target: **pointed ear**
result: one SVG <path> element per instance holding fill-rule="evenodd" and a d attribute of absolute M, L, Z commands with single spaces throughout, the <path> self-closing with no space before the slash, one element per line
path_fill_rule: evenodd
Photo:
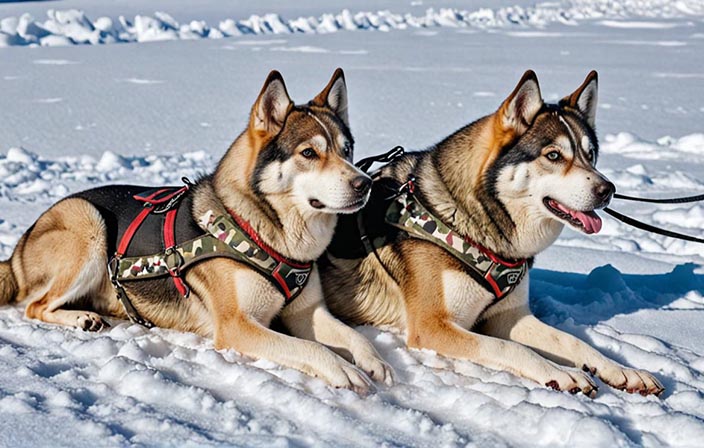
<path fill-rule="evenodd" d="M 538 82 L 537 75 L 531 70 L 527 70 L 512 93 L 502 104 L 499 110 L 504 129 L 510 129 L 520 135 L 531 125 L 535 117 L 542 107 L 543 103 Z"/>
<path fill-rule="evenodd" d="M 349 127 L 348 108 L 348 101 L 346 84 L 343 69 L 337 68 L 327 86 L 313 99 L 313 103 L 319 106 L 326 106 L 333 110 L 340 119 Z"/>
<path fill-rule="evenodd" d="M 293 104 L 289 96 L 282 76 L 278 71 L 274 70 L 269 74 L 259 95 L 252 109 L 251 118 L 251 126 L 256 130 L 272 135 L 277 134 L 283 126 L 284 122 L 289 110 Z"/>
<path fill-rule="evenodd" d="M 568 106 L 577 110 L 581 113 L 592 128 L 595 128 L 595 118 L 597 106 L 598 94 L 598 75 L 596 71 L 592 70 L 587 76 L 585 80 L 579 88 L 574 92 L 560 101 L 560 105 Z"/>

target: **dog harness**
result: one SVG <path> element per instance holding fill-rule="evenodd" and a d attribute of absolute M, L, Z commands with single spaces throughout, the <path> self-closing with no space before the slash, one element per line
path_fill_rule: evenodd
<path fill-rule="evenodd" d="M 328 252 L 336 258 L 354 259 L 373 254 L 390 277 L 398 282 L 380 258 L 377 249 L 409 237 L 418 238 L 438 245 L 460 261 L 466 267 L 465 271 L 494 296 L 493 305 L 513 291 L 528 271 L 529 264 L 527 259 L 513 261 L 503 260 L 494 253 L 455 231 L 427 209 L 416 194 L 416 187 L 412 175 L 404 185 L 390 178 L 380 178 L 377 170 L 372 176 L 374 182 L 370 199 L 365 207 L 354 215 L 343 215 L 339 217 L 338 226 Z M 358 162 L 356 166 L 367 172 L 374 162 L 388 163 L 404 154 L 403 147 L 397 147 L 384 154 L 367 158 Z M 348 235 L 344 239 L 341 235 Z"/>
<path fill-rule="evenodd" d="M 406 191 L 394 198 L 387 209 L 385 216 L 385 222 L 414 236 L 431 242 L 441 247 L 460 261 L 469 269 L 480 277 L 485 288 L 495 296 L 495 301 L 499 301 L 515 289 L 518 284 L 527 272 L 527 260 L 523 259 L 513 262 L 503 260 L 487 249 L 465 237 L 463 237 L 436 217 L 418 201 L 412 192 L 413 188 L 411 182 Z"/>
<path fill-rule="evenodd" d="M 114 254 L 108 265 L 108 272 L 119 301 L 131 321 L 152 328 L 153 324 L 141 316 L 131 302 L 122 284 L 124 282 L 170 276 L 180 294 L 185 298 L 189 297 L 190 289 L 183 279 L 184 271 L 199 262 L 213 257 L 226 257 L 247 264 L 265 277 L 284 295 L 286 305 L 292 302 L 302 291 L 308 280 L 313 264 L 289 260 L 269 247 L 246 221 L 229 209 L 226 215 L 216 216 L 211 212 L 205 215 L 200 223 L 206 232 L 178 244 L 175 239 L 177 214 L 183 197 L 189 191 L 191 184 L 185 179 L 186 186 L 150 190 L 133 195 L 133 199 L 143 204 L 141 210 L 124 231 Z M 125 256 L 138 230 L 148 216 L 164 214 L 162 234 L 164 251 L 146 255 Z"/>

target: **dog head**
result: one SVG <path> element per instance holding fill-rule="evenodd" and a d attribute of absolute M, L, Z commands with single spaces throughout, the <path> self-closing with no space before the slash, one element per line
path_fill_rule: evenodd
<path fill-rule="evenodd" d="M 252 157 L 248 160 L 251 167 L 248 177 L 249 186 L 254 193 L 272 202 L 285 203 L 307 213 L 352 213 L 362 208 L 368 199 L 372 180 L 352 164 L 354 142 L 349 129 L 347 92 L 343 70 L 338 68 L 327 85 L 315 98 L 305 105 L 295 106 L 289 96 L 281 74 L 275 70 L 270 73 L 252 109 L 248 132 Z"/>
<path fill-rule="evenodd" d="M 595 131 L 598 80 L 596 71 L 591 72 L 579 88 L 553 106 L 543 102 L 535 72 L 527 71 L 511 95 L 503 103 L 494 117 L 494 126 L 503 141 L 510 142 L 499 149 L 486 175 L 487 188 L 503 205 L 517 226 L 532 227 L 540 236 L 555 239 L 565 224 L 588 234 L 597 233 L 601 228 L 601 220 L 594 210 L 607 206 L 615 191 L 614 185 L 595 168 L 598 155 L 598 143 Z"/>

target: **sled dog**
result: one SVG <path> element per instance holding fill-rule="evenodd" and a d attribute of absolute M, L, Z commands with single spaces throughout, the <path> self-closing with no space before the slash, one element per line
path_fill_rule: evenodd
<path fill-rule="evenodd" d="M 588 234 L 599 232 L 602 222 L 594 211 L 609 204 L 616 187 L 594 167 L 599 153 L 594 121 L 597 107 L 597 73 L 592 71 L 579 88 L 556 104 L 544 104 L 535 72 L 528 70 L 496 112 L 469 124 L 427 150 L 404 154 L 375 173 L 371 199 L 358 214 L 340 217 L 331 246 L 321 260 L 321 274 L 326 301 L 333 314 L 350 323 L 393 327 L 405 332 L 408 347 L 430 349 L 444 356 L 469 360 L 486 367 L 510 372 L 555 389 L 593 396 L 598 389 L 591 375 L 616 388 L 643 394 L 660 394 L 664 387 L 648 372 L 624 367 L 573 336 L 546 325 L 532 315 L 528 305 L 529 282 L 527 271 L 534 257 L 553 243 L 565 225 Z"/>
<path fill-rule="evenodd" d="M 102 316 L 129 318 L 140 323 L 186 331 L 213 338 L 215 349 L 231 348 L 251 357 L 264 358 L 321 378 L 332 385 L 364 392 L 372 385 L 368 377 L 389 383 L 392 371 L 365 338 L 336 319 L 325 308 L 318 269 L 312 262 L 322 254 L 333 236 L 338 214 L 355 212 L 367 202 L 372 180 L 352 164 L 353 140 L 349 129 L 347 91 L 343 72 L 338 68 L 325 89 L 306 105 L 293 105 L 281 74 L 272 70 L 251 110 L 248 126 L 233 142 L 213 173 L 181 188 L 163 189 L 127 185 L 102 187 L 74 194 L 51 207 L 21 237 L 10 260 L 0 263 L 0 303 L 27 301 L 25 317 L 96 332 L 108 324 Z M 277 314 L 292 337 L 267 328 Z M 355 366 L 333 351 L 353 359 Z"/>

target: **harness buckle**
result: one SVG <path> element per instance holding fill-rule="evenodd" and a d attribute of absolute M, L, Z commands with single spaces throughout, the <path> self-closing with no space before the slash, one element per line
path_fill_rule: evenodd
<path fill-rule="evenodd" d="M 408 178 L 407 182 L 401 185 L 398 191 L 399 195 L 405 192 L 409 192 L 407 193 L 412 194 L 415 192 L 415 176 L 411 174 Z"/>
<path fill-rule="evenodd" d="M 514 290 L 526 274 L 525 263 L 516 266 L 508 267 L 493 260 L 491 266 L 486 272 L 484 277 L 494 291 L 495 295 L 495 302 L 499 301 Z"/>
<path fill-rule="evenodd" d="M 122 306 L 130 321 L 141 325 L 147 328 L 151 328 L 155 325 L 147 319 L 143 319 L 130 300 L 123 286 L 119 281 L 119 264 L 120 258 L 117 254 L 112 257 L 107 266 L 109 277 L 115 291 L 117 300 Z"/>
<path fill-rule="evenodd" d="M 185 261 L 182 254 L 176 249 L 176 246 L 171 246 L 164 251 L 165 256 L 164 260 L 167 266 L 167 268 L 170 274 L 175 277 L 180 277 L 181 273 L 181 267 L 184 265 Z"/>
<path fill-rule="evenodd" d="M 414 194 L 415 190 L 415 177 L 411 175 L 406 185 L 407 185 L 408 193 L 410 194 Z"/>
<path fill-rule="evenodd" d="M 111 283 L 116 287 L 120 285 L 118 278 L 119 257 L 116 253 L 110 260 L 107 265 L 107 268 Z"/>
<path fill-rule="evenodd" d="M 171 276 L 178 291 L 184 298 L 188 298 L 190 295 L 190 288 L 186 282 L 182 280 L 181 269 L 185 263 L 184 256 L 176 249 L 176 245 L 166 249 L 164 261 L 165 261 L 169 275 Z"/>

